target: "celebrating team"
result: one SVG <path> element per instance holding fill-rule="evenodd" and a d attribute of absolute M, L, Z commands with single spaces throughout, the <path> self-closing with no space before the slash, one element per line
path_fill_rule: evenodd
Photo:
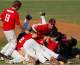
<path fill-rule="evenodd" d="M 0 15 L 0 21 L 2 21 L 3 27 L 3 31 L 8 42 L 2 49 L 0 52 L 0 55 L 4 56 L 8 58 L 10 56 L 13 58 L 6 63 L 16 63 L 25 62 L 23 61 L 34 64 L 35 65 L 37 61 L 42 62 L 40 63 L 44 63 L 48 61 L 50 62 L 50 65 L 55 63 L 59 64 L 58 60 L 59 61 L 67 62 L 66 58 L 59 53 L 60 51 L 59 52 L 58 48 L 60 44 L 58 43 L 62 42 L 66 42 L 67 40 L 66 35 L 62 33 L 58 32 L 58 31 L 55 25 L 56 23 L 55 19 L 54 18 L 50 18 L 48 22 L 46 22 L 45 17 L 45 13 L 41 12 L 40 14 L 41 18 L 41 22 L 37 24 L 33 24 L 31 27 L 29 23 L 32 18 L 32 16 L 28 14 L 29 15 L 26 15 L 24 24 L 22 25 L 24 26 L 21 25 L 19 15 L 17 11 L 21 6 L 22 5 L 20 1 L 17 1 L 13 2 L 13 3 L 12 7 L 4 9 L 4 10 Z M 17 36 L 19 37 L 16 37 L 15 30 L 15 25 L 19 26 L 21 30 L 21 33 Z M 75 42 L 73 45 L 74 46 L 75 46 L 77 42 L 74 38 Z"/>

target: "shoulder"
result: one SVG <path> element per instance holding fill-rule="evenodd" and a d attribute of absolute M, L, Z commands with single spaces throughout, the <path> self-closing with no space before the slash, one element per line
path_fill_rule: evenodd
<path fill-rule="evenodd" d="M 2 10 L 2 12 L 6 11 L 8 8 L 6 8 Z"/>

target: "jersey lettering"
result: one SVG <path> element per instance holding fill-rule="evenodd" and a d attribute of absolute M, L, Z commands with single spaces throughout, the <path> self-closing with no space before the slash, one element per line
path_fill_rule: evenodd
<path fill-rule="evenodd" d="M 5 19 L 6 22 L 9 22 L 10 16 L 10 14 L 6 14 Z"/>
<path fill-rule="evenodd" d="M 23 37 L 19 40 L 20 44 L 25 38 Z"/>

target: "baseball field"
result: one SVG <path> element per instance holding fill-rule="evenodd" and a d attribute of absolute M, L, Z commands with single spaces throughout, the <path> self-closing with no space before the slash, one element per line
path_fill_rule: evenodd
<path fill-rule="evenodd" d="M 31 24 L 39 22 L 40 16 L 40 11 L 42 11 L 46 12 L 46 20 L 48 21 L 49 18 L 53 17 L 55 18 L 57 23 L 56 24 L 57 28 L 58 26 L 58 30 L 64 33 L 69 37 L 71 36 L 75 37 L 78 41 L 77 47 L 80 48 L 80 0 L 19 0 L 22 1 L 22 6 L 20 10 L 19 10 L 21 22 L 23 22 L 24 19 L 26 14 L 28 14 L 28 13 L 32 15 L 33 17 L 32 21 L 31 19 Z M 12 3 L 14 0 L 0 0 L 0 12 L 5 8 L 10 7 Z M 1 24 L 0 27 L 0 49 L 4 46 L 7 41 L 6 40 L 4 36 L 3 32 L 1 28 Z M 74 62 L 73 64 L 64 64 L 67 65 L 80 65 L 80 59 L 75 58 L 70 60 Z M 10 64 L 6 64 L 2 61 L 0 61 L 0 65 L 8 65 Z M 18 27 L 16 30 L 17 35 L 19 32 Z M 20 64 L 13 64 L 16 65 L 23 65 L 22 63 Z M 12 63 L 11 65 L 13 65 Z"/>

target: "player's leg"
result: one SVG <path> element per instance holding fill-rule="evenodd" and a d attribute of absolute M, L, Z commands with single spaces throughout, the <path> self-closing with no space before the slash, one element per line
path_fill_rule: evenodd
<path fill-rule="evenodd" d="M 51 57 L 52 59 L 52 57 L 60 61 L 67 62 L 67 60 L 59 54 L 58 54 L 44 46 L 42 46 L 46 54 L 49 54 Z M 49 58 L 48 57 L 48 59 L 49 59 Z"/>
<path fill-rule="evenodd" d="M 41 18 L 41 24 L 46 24 L 45 16 L 40 16 Z"/>
<path fill-rule="evenodd" d="M 23 57 L 25 57 L 25 61 L 22 63 L 25 64 L 27 62 L 28 65 L 30 64 L 31 65 L 35 65 L 37 58 L 35 52 L 36 51 L 32 48 L 32 44 L 31 43 L 34 43 L 32 42 L 30 43 L 29 41 L 29 40 L 25 42 L 23 46 L 24 52 L 25 52 L 25 56 Z M 31 40 L 30 39 L 30 41 L 31 41 Z"/>
<path fill-rule="evenodd" d="M 3 54 L 7 56 L 11 55 L 14 50 L 16 46 L 15 42 L 14 41 L 13 39 L 10 43 L 9 41 L 9 46 L 5 53 Z M 13 43 L 12 44 L 12 42 L 13 42 Z"/>
<path fill-rule="evenodd" d="M 8 44 L 7 42 L 8 46 L 7 44 L 2 50 L 2 51 L 6 52 L 4 53 L 6 56 L 11 55 L 11 54 L 15 48 L 17 43 L 16 42 L 16 38 L 15 31 L 13 30 L 9 31 L 4 31 L 4 33 L 6 37 L 7 41 L 8 39 Z M 8 47 L 8 48 L 7 49 L 7 47 Z M 4 51 L 4 49 L 5 49 L 5 50 Z"/>
<path fill-rule="evenodd" d="M 45 12 L 40 12 L 41 24 L 46 24 L 47 23 L 45 19 Z"/>
<path fill-rule="evenodd" d="M 19 63 L 25 60 L 24 59 L 24 58 L 18 51 L 14 50 L 11 56 L 13 59 L 8 61 L 7 63 Z"/>
<path fill-rule="evenodd" d="M 8 42 L 9 42 L 14 39 L 16 38 L 16 34 L 14 30 L 9 30 L 11 31 L 4 31 L 4 34 Z"/>
<path fill-rule="evenodd" d="M 46 59 L 44 56 L 43 57 L 40 50 L 42 49 L 40 48 L 38 43 L 34 40 L 32 39 L 28 39 L 30 40 L 26 41 L 25 45 L 24 43 L 24 48 L 25 50 L 28 54 L 36 59 L 40 59 L 38 60 L 43 63 L 47 60 Z"/>
<path fill-rule="evenodd" d="M 36 51 L 36 54 L 38 58 L 41 63 L 45 63 L 47 59 L 49 60 L 53 59 L 51 55 L 45 51 L 45 49 L 35 41 L 32 42 L 34 42 L 33 46 Z M 57 60 L 54 58 L 56 60 L 57 64 L 58 64 Z M 53 63 L 52 61 L 51 63 Z"/>
<path fill-rule="evenodd" d="M 24 44 L 23 46 L 25 53 L 31 56 L 36 58 L 35 51 L 32 47 L 32 43 L 34 43 L 30 41 L 32 40 L 27 40 Z"/>
<path fill-rule="evenodd" d="M 47 47 L 43 46 L 42 47 L 46 54 L 49 54 L 49 56 L 56 58 L 60 55 L 58 54 L 53 51 L 48 49 Z"/>
<path fill-rule="evenodd" d="M 6 44 L 2 49 L 0 52 L 0 53 L 4 54 L 8 48 L 9 46 L 9 44 Z"/>

